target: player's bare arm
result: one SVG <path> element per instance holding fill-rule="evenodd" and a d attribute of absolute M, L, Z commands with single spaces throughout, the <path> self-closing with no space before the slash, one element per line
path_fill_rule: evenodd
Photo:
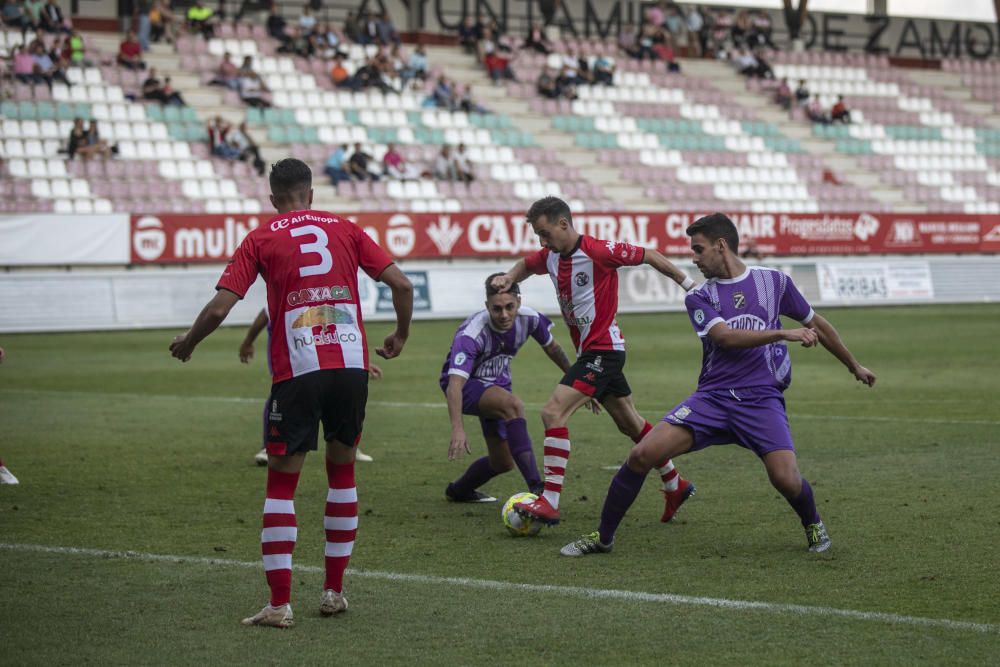
<path fill-rule="evenodd" d="M 492 282 L 493 287 L 500 292 L 506 292 L 513 285 L 521 282 L 533 274 L 527 270 L 525 261 L 521 259 L 505 274 L 495 277 Z"/>
<path fill-rule="evenodd" d="M 448 460 L 456 460 L 463 452 L 471 455 L 471 449 L 464 428 L 462 413 L 463 389 L 467 378 L 451 373 L 446 390 L 446 396 L 451 427 L 451 437 L 448 452 Z"/>
<path fill-rule="evenodd" d="M 393 305 L 396 315 L 396 330 L 384 339 L 383 347 L 376 348 L 376 354 L 386 359 L 392 359 L 400 354 L 405 343 L 409 336 L 409 330 L 412 317 L 413 301 L 413 285 L 396 264 L 390 264 L 377 279 L 391 288 Z"/>
<path fill-rule="evenodd" d="M 875 374 L 860 364 L 846 346 L 834 326 L 827 320 L 819 314 L 814 314 L 813 318 L 805 325 L 817 333 L 820 344 L 845 365 L 857 380 L 868 386 L 873 386 L 876 380 Z"/>
<path fill-rule="evenodd" d="M 169 348 L 173 357 L 185 362 L 189 360 L 196 346 L 206 337 L 222 324 L 231 310 L 241 298 L 235 293 L 223 288 L 218 290 L 215 295 L 206 305 L 196 319 L 189 331 L 175 337 Z"/>
<path fill-rule="evenodd" d="M 793 329 L 784 329 L 756 331 L 736 329 L 731 328 L 725 322 L 719 322 L 711 328 L 707 334 L 714 344 L 724 348 L 749 348 L 762 346 L 780 341 L 799 342 L 804 347 L 811 347 L 816 345 L 818 341 L 818 336 L 814 330 L 808 327 Z"/>
<path fill-rule="evenodd" d="M 663 275 L 669 278 L 686 290 L 692 289 L 695 285 L 695 281 L 670 261 L 663 254 L 656 250 L 647 248 L 644 252 L 643 263 L 650 266 Z"/>
<path fill-rule="evenodd" d="M 266 310 L 262 309 L 248 329 L 244 339 L 241 344 L 239 350 L 239 358 L 242 363 L 247 363 L 253 358 L 254 352 L 254 343 L 261 331 L 267 326 L 268 316 Z"/>

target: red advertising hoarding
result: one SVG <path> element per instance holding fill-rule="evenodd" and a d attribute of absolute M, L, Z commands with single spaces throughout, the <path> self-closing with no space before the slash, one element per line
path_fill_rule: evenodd
<path fill-rule="evenodd" d="M 753 237 L 761 253 L 770 256 L 789 256 L 1000 252 L 1000 215 L 851 213 L 823 214 L 743 213 L 730 215 L 743 238 Z M 399 259 L 476 258 L 515 257 L 538 249 L 537 239 L 521 213 L 466 212 L 462 213 L 361 213 L 348 216 L 364 228 L 378 243 Z M 247 215 L 145 215 L 131 218 L 131 258 L 133 263 L 224 263 L 251 229 L 268 222 L 269 216 Z M 575 228 L 594 237 L 656 248 L 670 256 L 685 256 L 690 253 L 685 228 L 703 214 L 685 213 L 604 212 L 574 214 Z"/>

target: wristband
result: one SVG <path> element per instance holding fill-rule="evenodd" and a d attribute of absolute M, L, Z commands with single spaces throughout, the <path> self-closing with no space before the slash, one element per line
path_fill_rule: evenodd
<path fill-rule="evenodd" d="M 696 284 L 694 280 L 690 277 L 686 277 L 680 286 L 686 291 L 689 291 L 694 288 Z"/>

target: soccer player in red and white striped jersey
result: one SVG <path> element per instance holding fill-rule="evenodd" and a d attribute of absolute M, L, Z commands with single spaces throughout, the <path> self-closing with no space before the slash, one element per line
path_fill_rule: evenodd
<path fill-rule="evenodd" d="M 268 473 L 261 538 L 264 569 L 271 592 L 270 603 L 242 624 L 288 627 L 293 623 L 290 601 L 292 553 L 298 536 L 294 497 L 306 451 L 316 450 L 320 421 L 324 432 L 328 489 L 324 522 L 326 578 L 319 612 L 330 615 L 344 611 L 343 578 L 353 547 L 358 525 L 354 462 L 365 414 L 369 363 L 356 277 L 359 269 L 390 286 L 398 324 L 376 352 L 387 360 L 399 355 L 408 336 L 412 310 L 412 285 L 390 257 L 355 224 L 334 214 L 312 210 L 312 176 L 309 167 L 297 159 L 284 159 L 273 165 L 270 176 L 271 200 L 279 214 L 252 231 L 238 247 L 218 283 L 216 296 L 207 304 L 188 332 L 175 338 L 170 348 L 174 357 L 187 362 L 198 343 L 218 327 L 260 274 L 266 280 L 271 334 L 269 346 L 273 380 L 267 426 Z"/>
<path fill-rule="evenodd" d="M 577 352 L 577 361 L 566 373 L 541 411 L 545 430 L 544 453 L 545 490 L 537 500 L 519 503 L 515 506 L 520 512 L 552 525 L 560 521 L 559 503 L 570 450 L 568 419 L 575 411 L 592 399 L 597 399 L 613 419 L 619 430 L 638 443 L 653 427 L 637 412 L 631 397 L 631 390 L 622 371 L 625 360 L 625 342 L 617 323 L 618 291 L 617 268 L 647 264 L 688 290 L 694 286 L 694 281 L 656 250 L 581 235 L 573 226 L 570 209 L 564 201 L 555 197 L 547 197 L 535 202 L 528 211 L 527 220 L 540 240 L 541 250 L 521 260 L 503 276 L 494 279 L 494 286 L 502 290 L 533 275 L 548 273 L 553 282 L 561 310 Z M 694 486 L 679 476 L 669 458 L 658 467 L 665 497 L 665 509 L 660 521 L 669 522 L 682 503 L 694 493 Z"/>

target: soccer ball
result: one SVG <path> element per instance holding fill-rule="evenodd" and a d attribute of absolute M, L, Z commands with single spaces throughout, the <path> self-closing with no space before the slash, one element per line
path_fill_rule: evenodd
<path fill-rule="evenodd" d="M 520 492 L 510 497 L 504 504 L 501 510 L 501 517 L 504 525 L 511 534 L 516 537 L 533 536 L 539 532 L 543 524 L 529 517 L 524 517 L 514 509 L 514 505 L 519 502 L 534 500 L 538 497 L 530 492 Z"/>

